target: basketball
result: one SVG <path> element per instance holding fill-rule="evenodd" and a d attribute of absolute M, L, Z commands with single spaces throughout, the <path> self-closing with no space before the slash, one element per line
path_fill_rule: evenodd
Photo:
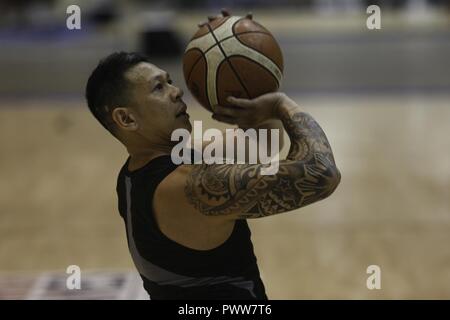
<path fill-rule="evenodd" d="M 202 106 L 211 111 L 214 105 L 230 106 L 226 100 L 228 96 L 251 99 L 266 93 L 277 91 L 281 83 L 283 72 L 283 59 L 281 50 L 277 42 L 271 33 L 261 25 L 253 20 L 251 16 L 242 17 L 234 16 L 217 17 L 201 26 L 189 42 L 185 51 L 183 59 L 183 71 L 185 80 L 189 90 Z"/>

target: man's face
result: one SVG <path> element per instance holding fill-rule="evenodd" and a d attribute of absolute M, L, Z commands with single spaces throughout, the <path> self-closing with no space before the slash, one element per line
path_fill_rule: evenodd
<path fill-rule="evenodd" d="M 183 91 L 177 87 L 173 85 L 168 73 L 149 63 L 141 62 L 130 69 L 124 75 L 130 86 L 130 96 L 132 103 L 135 119 L 138 124 L 138 132 L 145 137 L 152 139 L 156 138 L 160 141 L 170 141 L 171 134 L 175 129 L 182 128 L 191 131 L 192 127 L 189 121 L 189 116 L 186 112 L 186 104 L 182 101 Z"/>

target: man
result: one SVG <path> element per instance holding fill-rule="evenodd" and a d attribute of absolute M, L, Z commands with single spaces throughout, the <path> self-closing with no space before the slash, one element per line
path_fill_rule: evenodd
<path fill-rule="evenodd" d="M 283 125 L 291 140 L 291 147 L 287 159 L 279 161 L 278 173 L 271 175 L 261 175 L 262 164 L 215 164 L 175 165 L 171 160 L 171 150 L 177 142 L 171 141 L 171 133 L 178 128 L 191 129 L 182 90 L 173 85 L 168 74 L 149 62 L 147 58 L 138 54 L 121 52 L 112 54 L 100 62 L 89 78 L 86 90 L 88 106 L 96 119 L 125 146 L 130 155 L 118 175 L 117 188 L 119 211 L 125 222 L 129 249 L 134 262 L 152 299 L 268 299 L 261 280 L 246 219 L 263 217 L 291 211 L 328 197 L 339 184 L 340 174 L 335 164 L 330 146 L 324 133 L 316 121 L 283 93 L 266 94 L 253 100 L 230 98 L 231 107 L 214 106 L 214 119 L 248 128 L 276 127 L 277 121 Z"/>

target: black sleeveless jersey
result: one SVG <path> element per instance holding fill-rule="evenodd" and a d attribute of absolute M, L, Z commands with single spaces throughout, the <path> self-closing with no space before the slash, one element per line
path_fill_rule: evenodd
<path fill-rule="evenodd" d="M 129 157 L 120 171 L 117 182 L 117 191 L 119 212 L 125 223 L 128 245 L 133 261 L 143 280 L 144 287 L 149 294 L 151 299 L 267 299 L 264 286 L 261 280 L 251 240 L 251 234 L 246 220 L 236 220 L 234 228 L 229 238 L 222 245 L 210 250 L 195 250 L 181 245 L 165 236 L 160 230 L 154 218 L 152 201 L 154 193 L 159 183 L 177 167 L 171 160 L 170 155 L 156 157 L 144 166 L 134 171 L 128 171 Z M 173 195 L 176 202 L 177 195 Z"/>

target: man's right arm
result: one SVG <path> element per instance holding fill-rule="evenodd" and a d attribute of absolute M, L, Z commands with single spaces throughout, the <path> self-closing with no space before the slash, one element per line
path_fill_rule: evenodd
<path fill-rule="evenodd" d="M 261 170 L 265 166 L 261 164 L 231 164 L 194 165 L 187 178 L 185 193 L 188 200 L 198 211 L 207 216 L 224 216 L 232 219 L 241 218 L 257 218 L 276 214 L 291 211 L 328 197 L 336 188 L 340 181 L 340 173 L 336 166 L 331 148 L 323 131 L 317 122 L 294 102 L 283 94 L 276 93 L 267 95 L 253 100 L 234 99 L 235 104 L 245 108 L 257 104 L 261 101 L 274 104 L 274 113 L 282 122 L 291 142 L 290 150 L 286 160 L 279 161 L 279 171 L 273 175 L 262 175 Z"/>

